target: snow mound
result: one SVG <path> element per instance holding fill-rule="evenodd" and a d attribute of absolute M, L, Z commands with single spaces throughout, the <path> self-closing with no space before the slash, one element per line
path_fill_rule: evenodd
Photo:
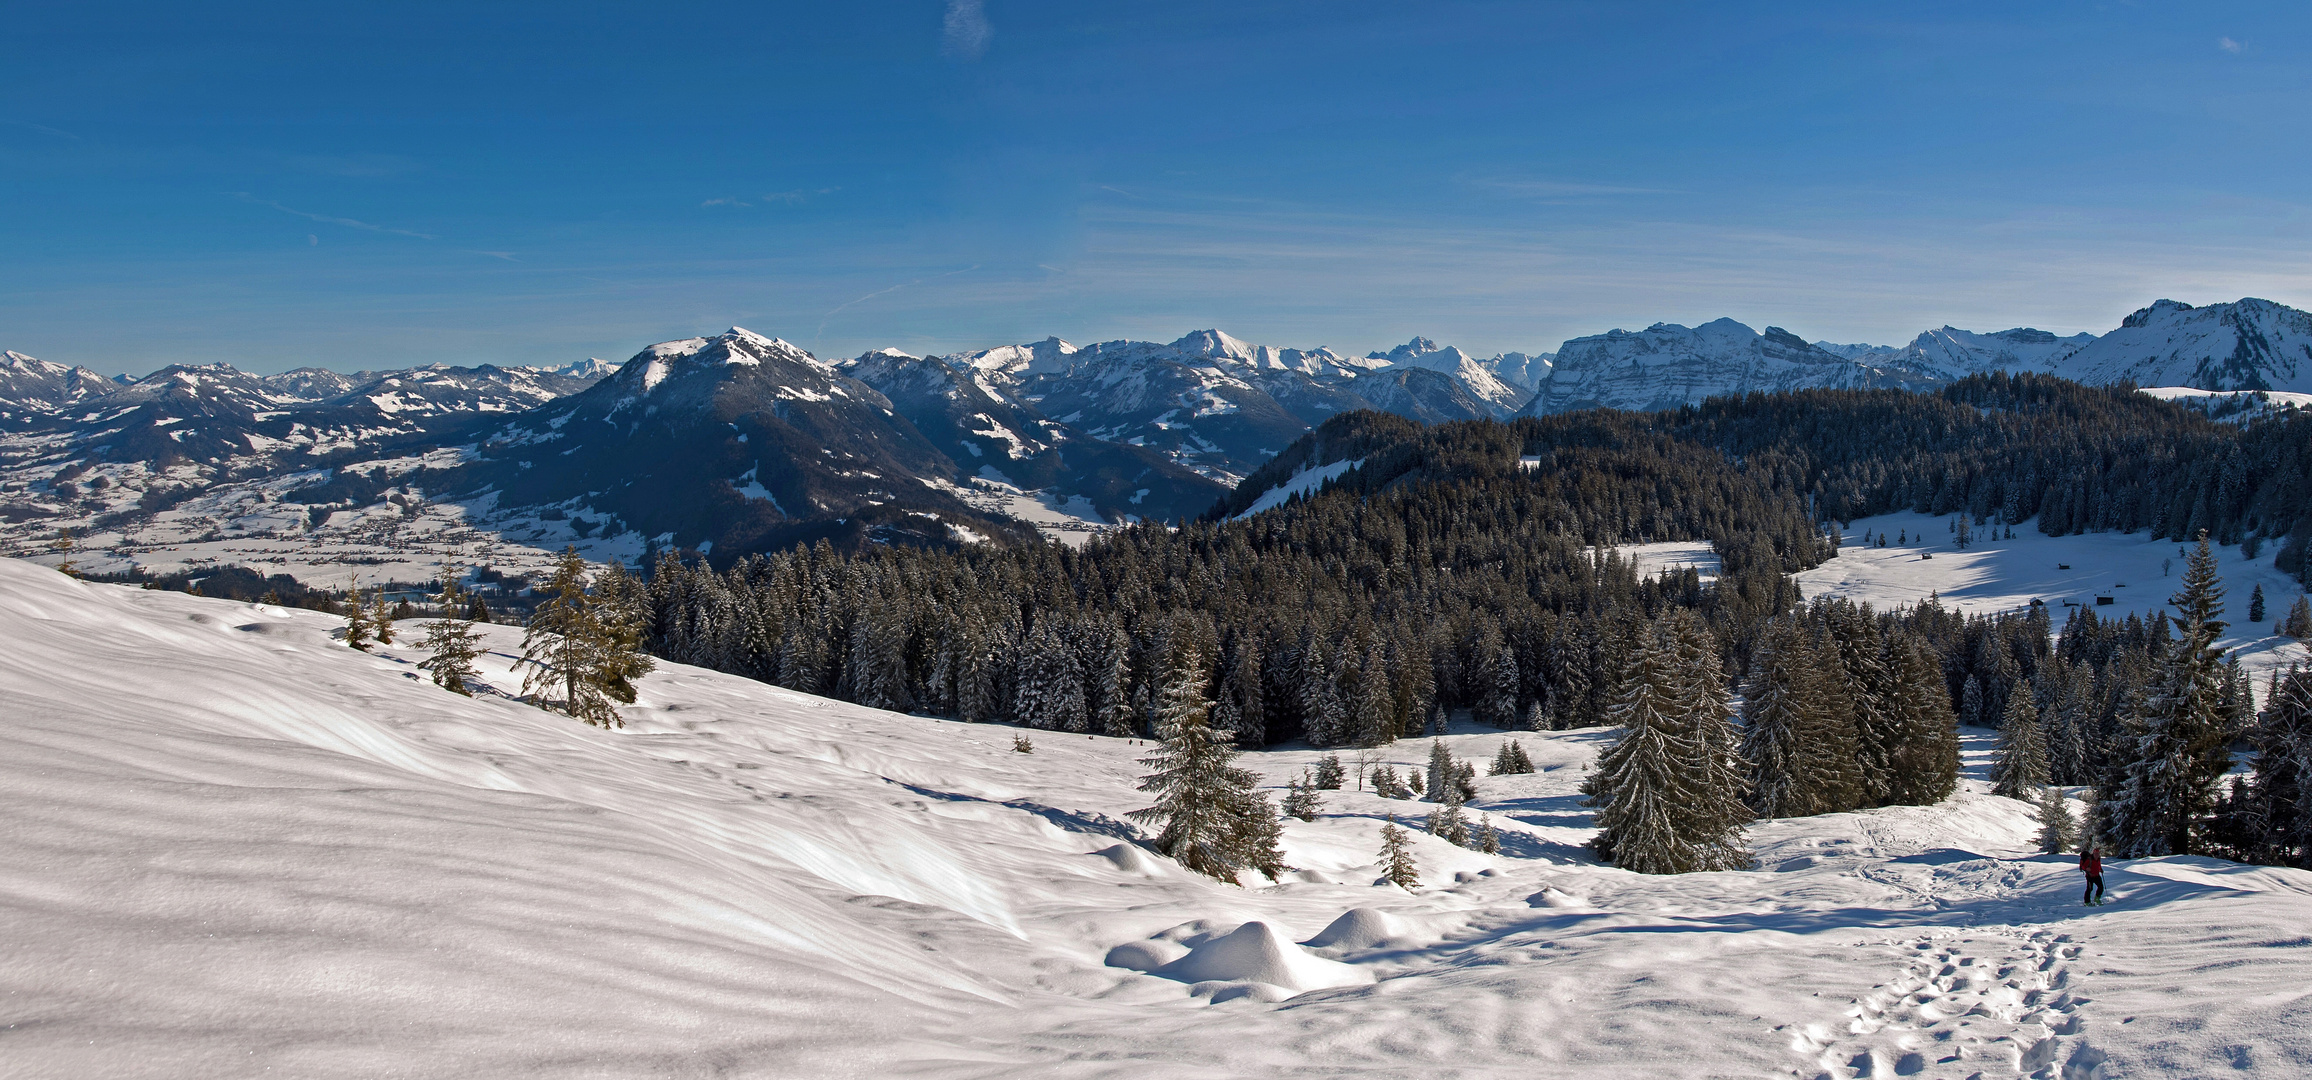
<path fill-rule="evenodd" d="M 1138 846 L 1128 843 L 1119 843 L 1093 853 L 1107 861 L 1123 872 L 1145 877 L 1160 877 L 1164 871 L 1161 863 Z"/>
<path fill-rule="evenodd" d="M 1372 983 L 1373 975 L 1364 969 L 1309 954 L 1266 922 L 1247 922 L 1233 932 L 1195 947 L 1188 955 L 1154 970 L 1153 974 L 1187 983 L 1226 982 L 1260 982 L 1297 993 L 1324 988 Z"/>
<path fill-rule="evenodd" d="M 1408 936 L 1408 930 L 1397 917 L 1378 909 L 1361 907 L 1344 912 L 1305 944 L 1309 947 L 1345 951 L 1368 949 Z"/>
<path fill-rule="evenodd" d="M 1582 897 L 1567 893 L 1554 887 L 1546 887 L 1529 899 L 1529 903 L 1534 906 L 1556 909 L 1578 909 L 1591 907 L 1590 902 Z"/>
<path fill-rule="evenodd" d="M 1107 966 L 1146 972 L 1152 972 L 1182 958 L 1190 952 L 1189 948 L 1175 942 L 1160 940 L 1149 940 L 1122 944 L 1110 949 L 1103 959 Z"/>

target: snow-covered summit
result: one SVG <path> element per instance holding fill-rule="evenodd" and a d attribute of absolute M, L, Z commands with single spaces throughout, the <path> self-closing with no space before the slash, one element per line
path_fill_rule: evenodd
<path fill-rule="evenodd" d="M 836 375 L 837 367 L 788 342 L 734 326 L 720 335 L 665 341 L 646 347 L 619 368 L 616 377 L 630 396 L 647 395 L 671 378 L 692 372 L 730 366 L 756 366 L 768 361 L 803 364 L 825 375 Z"/>
<path fill-rule="evenodd" d="M 1503 358 L 1498 357 L 1492 362 L 1483 361 L 1455 346 L 1440 346 L 1426 337 L 1416 337 L 1384 354 L 1369 354 L 1369 358 L 1385 360 L 1389 366 L 1437 371 L 1454 377 L 1473 394 L 1507 414 L 1521 408 L 1532 396 L 1532 389 L 1512 385 L 1496 373 Z"/>
<path fill-rule="evenodd" d="M 91 369 L 49 362 L 11 350 L 0 352 L 0 420 L 10 419 L 20 413 L 60 408 L 108 393 L 121 385 Z"/>
<path fill-rule="evenodd" d="M 2144 386 L 2187 386 L 2205 390 L 2274 390 L 2312 393 L 2312 313 L 2263 299 L 2244 298 L 2235 302 L 2198 306 L 2162 299 L 2129 315 L 2118 328 L 2071 353 L 2055 368 L 2057 374 L 2092 383 L 2130 382 Z"/>
<path fill-rule="evenodd" d="M 1783 328 L 1770 326 L 1762 333 L 1729 317 L 1692 327 L 1659 322 L 1637 333 L 1616 329 L 1605 334 L 1568 340 L 1557 352 L 1551 376 L 1524 412 L 1531 416 L 1600 406 L 1636 410 L 1673 408 L 1718 395 L 1814 388 L 1916 387 L 1933 384 L 1933 378 L 1895 364 L 1877 365 L 1856 361 L 1808 343 Z"/>
<path fill-rule="evenodd" d="M 2061 371 L 2066 360 L 2097 339 L 2093 334 L 2082 333 L 2066 336 L 2031 328 L 2017 328 L 1991 333 L 1975 333 L 1947 325 L 1922 333 L 1888 360 L 1947 380 L 1999 370 L 2015 373 Z"/>

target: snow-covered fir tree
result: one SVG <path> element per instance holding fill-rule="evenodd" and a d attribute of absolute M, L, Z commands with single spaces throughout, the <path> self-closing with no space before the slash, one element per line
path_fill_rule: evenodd
<path fill-rule="evenodd" d="M 2037 792 L 2038 809 L 2037 818 L 2040 827 L 2036 839 L 2040 851 L 2046 853 L 2064 853 L 2072 850 L 2078 845 L 2079 831 L 2077 820 L 2070 810 L 2068 800 L 2059 789 L 2048 785 Z"/>
<path fill-rule="evenodd" d="M 485 650 L 468 622 L 461 617 L 466 608 L 457 568 L 444 568 L 437 599 L 445 614 L 427 624 L 427 634 L 421 647 L 430 655 L 417 666 L 429 672 L 435 684 L 460 695 L 471 696 L 468 681 L 476 676 L 474 662 Z"/>
<path fill-rule="evenodd" d="M 1443 787 L 1444 795 L 1439 806 L 1428 815 L 1426 832 L 1461 847 L 1471 847 L 1471 834 L 1463 813 L 1463 801 L 1458 784 L 1449 780 Z"/>
<path fill-rule="evenodd" d="M 2250 599 L 2247 614 L 2247 621 L 2252 624 L 2264 622 L 2266 607 L 2263 591 L 2260 583 L 2254 586 Z"/>
<path fill-rule="evenodd" d="M 2307 597 L 2301 595 L 2296 598 L 2279 628 L 2280 632 L 2300 640 L 2312 640 L 2312 601 L 2308 601 Z"/>
<path fill-rule="evenodd" d="M 1491 820 L 1489 813 L 1481 817 L 1480 824 L 1475 834 L 1475 849 L 1487 854 L 1499 854 L 1501 850 L 1499 834 Z"/>
<path fill-rule="evenodd" d="M 1715 655 L 1699 622 L 1682 609 L 1666 615 L 1639 633 L 1608 715 L 1622 728 L 1622 736 L 1602 757 L 1585 787 L 1597 812 L 1595 848 L 1616 865 L 1643 873 L 1668 873 L 1745 868 L 1755 863 L 1742 842 L 1742 828 L 1750 816 L 1741 801 L 1743 786 L 1722 688 L 1717 683 Z"/>
<path fill-rule="evenodd" d="M 2169 600 L 2176 610 L 2179 637 L 2160 653 L 2154 674 L 2126 721 L 2125 745 L 2115 759 L 2112 779 L 2105 785 L 2097 830 L 2110 854 L 2119 858 L 2201 853 L 2213 813 L 2219 781 L 2230 765 L 2228 724 L 2219 707 L 2224 688 L 2223 651 L 2215 643 L 2227 625 L 2218 619 L 2223 595 L 2212 550 L 2204 536 L 2188 559 L 2181 590 Z"/>
<path fill-rule="evenodd" d="M 1380 797 L 1394 799 L 1410 797 L 1411 792 L 1399 777 L 1393 766 L 1384 763 L 1372 772 L 1371 781 L 1373 789 Z"/>
<path fill-rule="evenodd" d="M 377 643 L 385 645 L 394 645 L 394 621 L 391 610 L 382 588 L 372 591 L 369 618 L 370 627 Z"/>
<path fill-rule="evenodd" d="M 373 628 L 368 609 L 356 579 L 349 589 L 345 603 L 346 619 L 343 640 L 349 647 L 365 652 L 370 649 L 373 639 Z"/>
<path fill-rule="evenodd" d="M 1340 790 L 1346 781 L 1346 770 L 1337 754 L 1328 754 L 1316 762 L 1314 786 L 1320 790 Z"/>
<path fill-rule="evenodd" d="M 1382 845 L 1379 860 L 1384 879 L 1407 890 L 1416 889 L 1420 883 L 1418 867 L 1409 849 L 1408 834 L 1396 824 L 1394 813 L 1386 816 L 1381 832 Z"/>
<path fill-rule="evenodd" d="M 2249 775 L 2232 807 L 2236 854 L 2250 861 L 2312 869 L 2312 672 L 2293 668 L 2276 681 L 2249 739 L 2255 753 Z"/>
<path fill-rule="evenodd" d="M 1429 752 L 1424 787 L 1427 799 L 1442 802 L 1447 798 L 1448 790 L 1457 787 L 1451 782 L 1457 774 L 1455 763 L 1450 751 L 1440 739 L 1432 739 Z"/>
<path fill-rule="evenodd" d="M 2036 799 L 2049 782 L 2047 759 L 2039 714 L 2028 688 L 2018 684 L 2009 694 L 1999 733 L 1998 756 L 1991 770 L 1994 782 L 1993 794 L 2025 801 Z"/>
<path fill-rule="evenodd" d="M 1173 648 L 1154 714 L 1160 745 L 1141 762 L 1153 770 L 1142 779 L 1138 789 L 1154 794 L 1154 805 L 1130 813 L 1132 819 L 1161 827 L 1153 846 L 1190 869 L 1234 884 L 1246 868 L 1282 871 L 1282 857 L 1277 848 L 1277 821 L 1265 795 L 1258 791 L 1256 775 L 1233 764 L 1237 753 L 1229 737 L 1210 726 L 1211 702 L 1204 685 L 1203 658 L 1185 645 Z"/>
<path fill-rule="evenodd" d="M 1512 739 L 1503 742 L 1498 748 L 1489 770 L 1491 775 L 1507 775 L 1530 774 L 1534 772 L 1533 762 L 1518 740 Z"/>
<path fill-rule="evenodd" d="M 1283 814 L 1305 821 L 1313 821 L 1322 811 L 1322 797 L 1313 777 L 1306 768 L 1301 775 L 1288 782 L 1288 793 L 1282 806 Z"/>
<path fill-rule="evenodd" d="M 543 708 L 553 708 L 598 727 L 623 727 L 613 702 L 632 699 L 631 681 L 650 671 L 653 661 L 639 650 L 640 621 L 589 594 L 585 563 L 572 546 L 557 561 L 554 574 L 541 590 L 546 594 L 526 626 L 523 655 L 514 667 L 524 671 L 522 692 Z M 559 700 L 547 696 L 549 691 L 560 691 Z"/>

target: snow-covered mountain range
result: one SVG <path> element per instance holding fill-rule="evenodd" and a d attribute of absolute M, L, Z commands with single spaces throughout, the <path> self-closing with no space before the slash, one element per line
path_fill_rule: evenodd
<path fill-rule="evenodd" d="M 1778 326 L 1759 331 L 1730 319 L 1575 337 L 1552 353 L 1505 352 L 1486 358 L 1422 337 L 1367 355 L 1251 343 L 1210 328 L 1167 342 L 1116 340 L 1078 346 L 1058 338 L 927 357 L 888 348 L 836 361 L 743 329 L 649 346 L 622 366 L 592 359 L 562 368 L 429 366 L 347 374 L 316 368 L 256 376 L 225 365 L 171 366 L 136 380 L 0 353 L 0 539 L 22 547 L 67 526 L 128 546 L 129 527 L 180 506 L 201 507 L 175 532 L 142 543 L 173 550 L 196 536 L 270 536 L 247 513 L 319 523 L 389 496 L 402 499 L 379 520 L 408 519 L 410 506 L 456 503 L 470 511 L 442 535 L 523 535 L 531 544 L 594 543 L 603 554 L 641 551 L 645 540 L 733 552 L 829 534 L 978 540 L 1028 526 L 1071 539 L 1111 523 L 1195 516 L 1311 428 L 1342 412 L 1369 408 L 1430 422 L 1549 414 L 1582 408 L 1663 409 L 1731 393 L 1819 388 L 1927 388 L 1990 370 L 2044 372 L 2091 382 L 2233 391 L 2312 392 L 2312 315 L 2265 300 L 2198 306 L 2159 300 L 2102 337 L 2019 328 L 1985 333 L 1940 326 L 1900 346 L 1808 342 Z"/>

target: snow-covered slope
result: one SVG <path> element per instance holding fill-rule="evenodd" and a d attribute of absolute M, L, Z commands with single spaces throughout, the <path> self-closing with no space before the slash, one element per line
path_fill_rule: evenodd
<path fill-rule="evenodd" d="M 2234 302 L 2196 307 L 2170 300 L 2159 301 L 2128 316 L 2122 326 L 2069 355 L 2055 369 L 2058 374 L 2092 384 L 2127 380 L 2142 386 L 2187 386 L 2209 390 L 2274 390 L 2312 393 L 2312 314 L 2262 299 L 2247 298 Z"/>
<path fill-rule="evenodd" d="M 10 350 L 0 352 L 0 429 L 29 415 L 68 407 L 117 389 L 119 385 L 90 369 L 52 363 Z"/>
<path fill-rule="evenodd" d="M 1992 333 L 1977 333 L 1946 326 L 1923 333 L 1884 361 L 1944 379 L 1957 379 L 1970 375 L 2002 370 L 2010 372 L 2048 372 L 2060 370 L 2067 359 L 2096 340 L 2094 335 L 2082 333 L 2064 337 L 2032 328 L 2018 328 Z"/>
<path fill-rule="evenodd" d="M 1606 731 L 1522 735 L 1539 773 L 1482 779 L 1476 807 L 1504 830 L 1504 854 L 1490 857 L 1415 835 L 1424 889 L 1374 885 L 1379 816 L 1419 817 L 1426 805 L 1333 791 L 1317 821 L 1286 823 L 1287 881 L 1239 889 L 1189 875 L 1132 842 L 1140 745 L 1039 733 L 1033 755 L 1010 751 L 1013 730 L 877 712 L 676 665 L 647 677 L 625 730 L 601 732 L 490 694 L 468 701 L 427 685 L 400 646 L 360 655 L 331 641 L 327 616 L 76 582 L 20 561 L 0 561 L 0 696 L 9 703 L 9 753 L 0 756 L 1 1055 L 11 1076 L 909 1077 L 1640 1076 L 2297 1076 L 2312 1064 L 2312 1001 L 2302 993 L 2312 874 L 2177 857 L 2111 865 L 2112 906 L 2080 909 L 2067 860 L 2029 855 L 2026 809 L 1984 793 L 1984 733 L 1969 734 L 1970 778 L 1951 802 L 1758 825 L 1759 871 L 1648 879 L 1590 862 L 1578 786 Z M 1246 757 L 1274 789 L 1317 755 L 1286 750 Z M 488 628 L 487 677 L 508 689 L 512 628 Z M 1504 735 L 1472 729 L 1443 738 L 1457 756 L 1488 758 Z M 1427 757 L 1426 738 L 1384 748 L 1400 769 Z"/>
<path fill-rule="evenodd" d="M 1904 512 L 1857 520 L 1848 526 L 1839 556 L 1793 577 L 1805 597 L 1841 597 L 1871 602 L 1882 609 L 1914 605 L 1934 595 L 1944 607 L 1971 616 L 2025 610 L 2035 599 L 2045 605 L 2058 632 L 2076 605 L 2108 618 L 2147 617 L 2168 607 L 2186 563 L 2184 544 L 2150 541 L 2145 533 L 2090 533 L 2050 538 L 2034 522 L 2015 524 L 2013 540 L 1995 536 L 1989 526 L 1977 529 L 1967 550 L 1955 549 L 1950 518 Z M 2238 655 L 2260 694 L 2270 672 L 2312 662 L 2312 653 L 2301 643 L 2275 633 L 2277 621 L 2305 590 L 2287 573 L 2275 568 L 2276 544 L 2249 560 L 2237 545 L 2215 545 L 2230 629 L 2222 645 Z M 2265 621 L 2252 624 L 2247 618 L 2252 591 L 2260 587 L 2265 595 Z M 1876 547 L 1873 539 L 1883 533 L 1890 546 Z"/>
<path fill-rule="evenodd" d="M 1724 318 L 1692 328 L 1662 322 L 1635 333 L 1616 329 L 1605 334 L 1568 340 L 1556 353 L 1551 376 L 1522 413 L 1536 416 L 1596 407 L 1642 410 L 1673 408 L 1718 395 L 1814 388 L 1854 389 L 1886 387 L 1913 388 L 1933 385 L 1935 378 L 1894 364 L 1874 365 L 1822 350 L 1775 326 L 1761 333 L 1731 319 Z"/>

